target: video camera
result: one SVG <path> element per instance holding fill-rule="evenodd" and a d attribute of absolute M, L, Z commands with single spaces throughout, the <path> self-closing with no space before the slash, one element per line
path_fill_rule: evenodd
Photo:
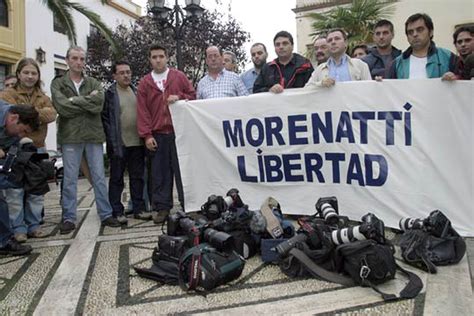
<path fill-rule="evenodd" d="M 233 243 L 232 236 L 224 232 L 221 232 L 211 228 L 207 221 L 203 219 L 194 220 L 183 211 L 179 211 L 174 214 L 170 215 L 167 222 L 167 234 L 171 236 L 188 236 L 190 241 L 195 245 L 204 240 L 219 250 L 225 250 L 233 247 Z"/>

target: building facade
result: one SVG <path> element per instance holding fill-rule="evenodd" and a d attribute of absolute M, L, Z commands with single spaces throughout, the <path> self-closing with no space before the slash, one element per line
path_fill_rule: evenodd
<path fill-rule="evenodd" d="M 7 9 L 12 18 L 11 27 L 0 27 L 0 72 L 3 63 L 5 70 L 5 74 L 14 72 L 14 64 L 21 58 L 26 56 L 36 59 L 40 65 L 44 91 L 50 96 L 50 84 L 53 78 L 66 70 L 65 55 L 70 44 L 61 24 L 56 22 L 52 13 L 40 0 L 0 0 L 0 7 L 2 2 L 6 3 Z M 106 25 L 113 29 L 122 24 L 130 24 L 141 16 L 141 7 L 129 0 L 108 0 L 106 4 L 102 5 L 100 0 L 80 0 L 80 4 L 99 15 Z M 90 34 L 97 31 L 90 21 L 78 12 L 73 11 L 72 15 L 76 26 L 77 44 L 87 50 L 87 39 Z M 56 123 L 50 123 L 46 143 L 47 149 L 56 149 Z M 0 76 L 0 80 L 3 87 L 3 78 Z M 5 38 L 4 33 L 11 37 Z"/>
<path fill-rule="evenodd" d="M 426 13 L 432 18 L 434 25 L 434 40 L 438 46 L 446 48 L 455 51 L 452 38 L 452 34 L 457 27 L 461 25 L 474 25 L 474 0 L 400 0 L 394 2 L 394 13 L 389 19 L 394 24 L 395 34 L 393 45 L 403 50 L 407 48 L 408 44 L 404 30 L 404 23 L 409 16 L 415 13 Z M 296 0 L 296 6 L 293 10 L 296 14 L 298 52 L 305 52 L 312 44 L 313 39 L 310 35 L 313 31 L 311 27 L 312 20 L 309 16 L 309 13 L 316 12 L 321 13 L 339 5 L 347 5 L 351 3 L 351 0 Z"/>

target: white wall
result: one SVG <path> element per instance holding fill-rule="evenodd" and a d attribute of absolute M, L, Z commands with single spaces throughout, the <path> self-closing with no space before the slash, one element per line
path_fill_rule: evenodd
<path fill-rule="evenodd" d="M 452 41 L 452 35 L 456 25 L 467 23 L 474 23 L 474 0 L 400 0 L 394 4 L 395 10 L 393 15 L 389 19 L 394 24 L 395 32 L 395 37 L 393 41 L 393 45 L 403 50 L 407 48 L 408 44 L 404 30 L 404 23 L 409 16 L 416 13 L 426 13 L 432 18 L 434 25 L 434 41 L 439 46 L 455 51 Z M 306 45 L 311 43 L 312 39 L 309 35 L 312 31 L 311 24 L 311 19 L 306 15 L 310 12 L 303 12 L 296 15 L 298 46 L 298 51 L 303 53 L 306 49 Z M 297 5 L 307 4 L 321 2 L 317 0 L 297 0 Z"/>
<path fill-rule="evenodd" d="M 59 57 L 54 57 L 55 55 L 64 57 L 67 50 L 70 45 L 66 35 L 53 31 L 53 18 L 52 14 L 42 2 L 41 0 L 26 0 L 26 10 L 25 14 L 26 28 L 26 56 L 36 58 L 36 51 L 40 46 L 46 53 L 46 62 L 41 65 L 41 74 L 44 90 L 50 97 L 50 84 L 54 76 L 55 62 L 65 64 L 64 59 Z M 108 5 L 102 5 L 99 0 L 80 0 L 79 3 L 100 15 L 102 19 L 109 27 L 113 28 L 123 23 L 127 24 L 132 22 L 136 19 Z M 78 45 L 87 49 L 87 39 L 90 29 L 90 23 L 84 16 L 77 12 L 72 12 L 76 26 L 77 41 Z M 47 149 L 56 149 L 56 123 L 49 123 L 46 143 Z M 114 2 L 122 5 L 128 9 L 133 10 L 133 6 L 127 0 L 115 0 Z"/>

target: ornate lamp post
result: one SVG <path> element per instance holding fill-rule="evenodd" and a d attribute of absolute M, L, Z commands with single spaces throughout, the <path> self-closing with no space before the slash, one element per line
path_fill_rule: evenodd
<path fill-rule="evenodd" d="M 178 69 L 183 70 L 181 46 L 182 44 L 183 36 L 182 32 L 185 24 L 192 19 L 198 18 L 203 15 L 204 9 L 200 6 L 201 0 L 185 0 L 186 7 L 182 8 L 178 5 L 178 0 L 176 0 L 172 9 L 165 6 L 165 0 L 148 0 L 148 6 L 149 10 L 158 21 L 163 28 L 167 27 L 172 29 L 174 33 L 174 38 L 176 42 L 176 58 Z M 186 13 L 183 12 L 183 8 Z"/>

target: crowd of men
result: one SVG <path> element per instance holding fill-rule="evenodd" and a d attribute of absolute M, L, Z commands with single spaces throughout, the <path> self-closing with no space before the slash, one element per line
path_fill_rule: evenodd
<path fill-rule="evenodd" d="M 85 162 L 89 170 L 99 216 L 103 226 L 117 227 L 128 223 L 122 199 L 125 172 L 128 171 L 133 218 L 163 223 L 173 206 L 173 188 L 175 184 L 180 204 L 184 209 L 184 197 L 175 141 L 175 135 L 169 107 L 178 100 L 187 100 L 247 96 L 252 93 L 269 92 L 277 94 L 292 88 L 331 87 L 339 82 L 361 80 L 441 78 L 445 80 L 469 79 L 473 77 L 472 64 L 474 45 L 472 28 L 462 27 L 454 31 L 453 38 L 458 55 L 436 46 L 433 40 L 434 28 L 431 18 L 425 14 L 415 14 L 406 19 L 405 30 L 409 46 L 404 52 L 392 46 L 395 26 L 388 20 L 379 20 L 373 31 L 374 47 L 369 48 L 364 44 L 352 48 L 352 57 L 348 55 L 348 37 L 343 29 L 333 29 L 314 41 L 315 66 L 306 58 L 294 52 L 293 36 L 285 31 L 278 32 L 272 39 L 277 58 L 267 63 L 267 48 L 261 43 L 252 44 L 250 51 L 253 68 L 238 76 L 236 54 L 213 45 L 206 49 L 207 73 L 194 88 L 184 73 L 168 66 L 169 54 L 164 46 L 154 44 L 147 50 L 151 71 L 141 79 L 136 89 L 131 82 L 133 69 L 126 60 L 115 61 L 111 69 L 115 82 L 104 92 L 100 81 L 84 75 L 86 52 L 77 45 L 68 49 L 65 59 L 69 69 L 64 75 L 56 77 L 51 84 L 52 103 L 57 114 L 57 139 L 62 151 L 64 168 L 62 184 L 62 218 L 59 228 L 61 234 L 69 234 L 77 228 L 77 185 L 81 163 Z M 0 158 L 4 157 L 10 145 L 35 131 L 40 123 L 39 117 L 32 106 L 6 104 L 2 102 L 0 106 Z M 0 254 L 22 255 L 31 252 L 31 247 L 18 243 L 26 240 L 20 240 L 9 223 L 7 201 L 0 194 Z M 110 161 L 110 177 L 107 189 L 103 159 L 103 141 Z M 5 174 L 0 172 L 0 189 L 8 189 L 10 185 Z M 16 76 L 6 80 L 5 85 L 13 84 L 8 89 L 18 88 Z M 27 234 L 33 238 L 45 237 L 41 234 Z M 147 212 L 149 201 L 151 212 Z"/>

